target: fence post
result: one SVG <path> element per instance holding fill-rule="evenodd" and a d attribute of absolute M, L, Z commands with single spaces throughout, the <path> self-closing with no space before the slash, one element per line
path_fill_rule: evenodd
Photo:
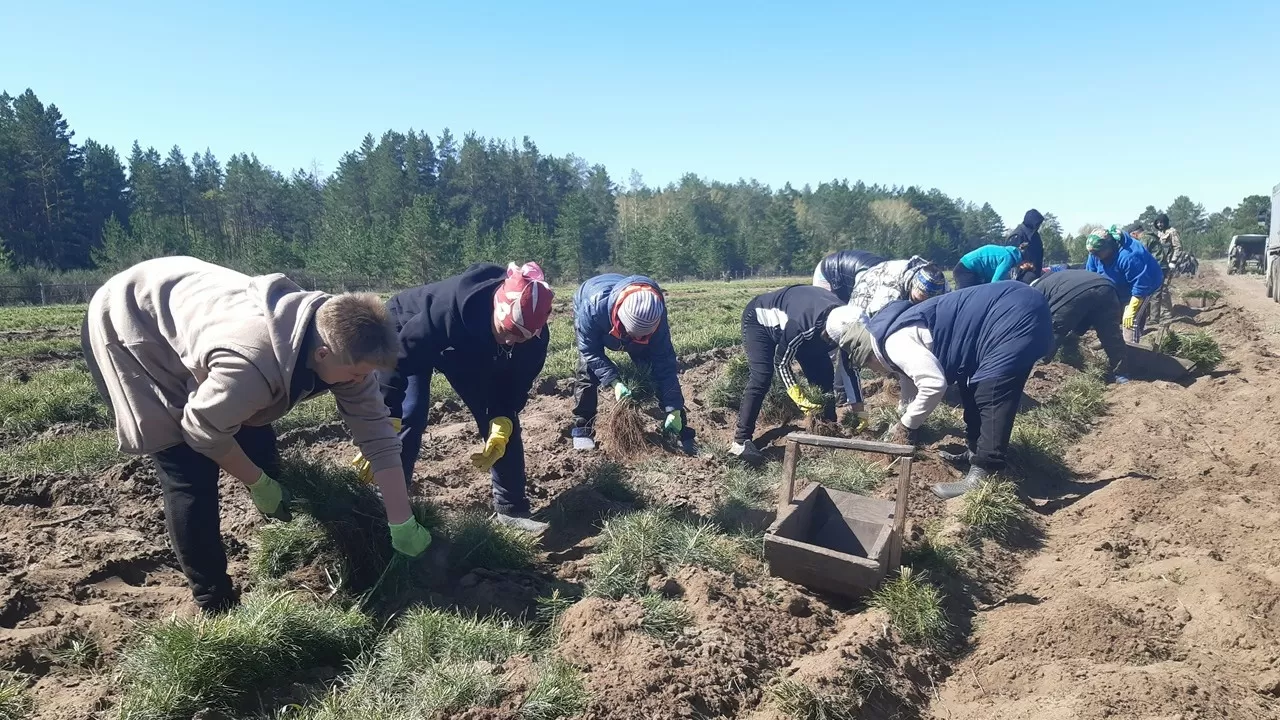
<path fill-rule="evenodd" d="M 40 305 L 46 305 L 45 290 L 45 286 L 42 282 L 38 284 L 40 291 Z"/>

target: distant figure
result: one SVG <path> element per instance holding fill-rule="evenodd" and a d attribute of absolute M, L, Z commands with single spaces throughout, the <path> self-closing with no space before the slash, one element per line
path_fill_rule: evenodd
<path fill-rule="evenodd" d="M 1040 276 L 1044 258 L 1043 243 L 1038 231 L 1044 221 L 1044 217 L 1037 209 L 1030 209 L 1024 215 L 1023 222 L 1016 227 L 1006 240 L 1005 245 L 1015 247 L 1026 247 L 1023 251 L 1023 260 L 1032 264 L 1026 268 L 1020 267 L 1016 279 L 1025 283 L 1029 283 Z"/>
<path fill-rule="evenodd" d="M 827 255 L 815 268 L 812 284 L 832 292 L 844 302 L 849 302 L 850 296 L 860 277 L 864 272 L 885 262 L 885 258 L 861 250 L 841 250 Z"/>
<path fill-rule="evenodd" d="M 1085 270 L 1108 277 L 1114 284 L 1118 298 L 1124 306 L 1122 325 L 1127 332 L 1127 340 L 1136 343 L 1140 341 L 1150 309 L 1149 299 L 1159 291 L 1163 282 L 1163 272 L 1158 262 L 1141 243 L 1128 234 L 1117 230 L 1113 227 L 1109 229 L 1097 228 L 1086 237 L 1086 249 L 1090 252 Z"/>
<path fill-rule="evenodd" d="M 1022 262 L 1022 254 L 1025 246 L 1013 247 L 993 244 L 983 246 L 964 255 L 953 269 L 953 276 L 958 289 L 1010 279 L 1012 273 Z"/>

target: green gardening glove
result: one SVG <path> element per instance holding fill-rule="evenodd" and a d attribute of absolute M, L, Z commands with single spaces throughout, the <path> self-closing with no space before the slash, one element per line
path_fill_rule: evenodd
<path fill-rule="evenodd" d="M 615 399 L 619 401 L 631 397 L 631 392 L 622 382 L 618 381 L 614 384 Z"/>
<path fill-rule="evenodd" d="M 248 486 L 254 504 L 264 515 L 287 521 L 290 517 L 287 500 L 287 491 L 276 481 L 263 472 L 256 483 Z"/>
<path fill-rule="evenodd" d="M 667 414 L 663 427 L 665 433 L 672 434 L 678 434 L 683 430 L 684 426 L 680 411 L 674 411 Z"/>
<path fill-rule="evenodd" d="M 416 557 L 422 554 L 432 542 L 432 537 L 429 531 L 418 523 L 416 519 L 412 516 L 401 524 L 389 524 L 392 545 L 395 551 L 410 557 Z"/>

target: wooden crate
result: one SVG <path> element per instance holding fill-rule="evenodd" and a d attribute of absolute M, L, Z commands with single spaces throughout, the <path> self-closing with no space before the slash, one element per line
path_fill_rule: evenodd
<path fill-rule="evenodd" d="M 765 555 L 771 574 L 815 590 L 848 597 L 858 597 L 875 589 L 888 573 L 899 568 L 914 447 L 856 439 L 833 438 L 793 432 L 787 437 L 779 511 L 776 519 L 765 534 Z M 895 457 L 898 465 L 898 484 L 894 502 L 831 489 L 812 482 L 795 495 L 795 474 L 801 447 L 805 445 L 885 454 Z"/>

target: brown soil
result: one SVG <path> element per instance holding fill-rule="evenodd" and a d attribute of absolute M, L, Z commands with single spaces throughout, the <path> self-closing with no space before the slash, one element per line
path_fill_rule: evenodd
<path fill-rule="evenodd" d="M 1254 278 L 1222 276 L 1179 284 L 1224 289 L 1224 301 L 1179 321 L 1207 326 L 1223 344 L 1227 359 L 1219 373 L 1183 385 L 1135 383 L 1109 390 L 1111 410 L 1067 459 L 1077 476 L 1068 483 L 1023 483 L 1035 512 L 1031 535 L 1011 548 L 987 543 L 980 564 L 962 577 L 941 577 L 957 639 L 939 652 L 901 645 L 882 615 L 760 575 L 684 570 L 651 584 L 684 600 L 696 619 L 675 641 L 661 642 L 639 631 L 640 610 L 634 601 L 584 600 L 567 611 L 559 648 L 581 670 L 594 696 L 588 718 L 773 718 L 766 689 L 779 676 L 821 686 L 854 664 L 872 667 L 885 682 L 862 716 L 983 718 L 1202 717 L 1280 717 L 1280 647 L 1276 646 L 1280 500 L 1270 481 L 1280 475 L 1272 407 L 1280 392 L 1280 307 L 1265 300 Z M 137 621 L 192 611 L 183 579 L 167 546 L 158 489 L 148 461 L 139 459 L 95 477 L 0 477 L 0 663 L 32 675 L 38 719 L 107 717 L 113 691 L 109 675 L 53 666 L 42 652 L 72 630 L 95 636 L 111 658 Z M 530 497 L 552 528 L 544 540 L 545 560 L 531 573 L 473 571 L 435 588 L 428 602 L 479 611 L 528 612 L 553 586 L 574 592 L 586 579 L 601 520 L 641 504 L 591 482 L 608 468 L 604 455 L 575 452 L 567 435 L 570 383 L 541 382 L 523 415 Z M 645 500 L 704 517 L 715 509 L 735 412 L 711 407 L 705 399 L 731 351 L 717 351 L 681 360 L 682 381 L 703 454 L 695 459 L 656 445 L 641 466 Z M 480 443 L 475 423 L 465 410 L 448 401 L 437 406 L 416 473 L 416 492 L 447 509 L 489 506 L 489 482 L 467 459 Z M 227 482 L 223 488 L 223 531 L 237 582 L 246 582 L 245 559 L 259 519 L 246 493 Z M 911 534 L 949 510 L 928 492 L 928 484 L 960 477 L 924 450 L 910 496 Z M 297 430 L 281 439 L 286 449 L 347 463 L 354 451 L 340 424 Z M 1027 387 L 1028 407 L 1046 398 L 1075 370 L 1057 364 L 1040 367 Z M 781 460 L 780 438 L 799 424 L 760 428 L 768 456 Z M 894 403 L 892 383 L 871 382 L 870 405 Z M 507 707 L 465 717 L 510 717 Z M 891 496 L 893 483 L 888 477 L 877 493 Z M 929 437 L 935 446 L 957 438 Z"/>

